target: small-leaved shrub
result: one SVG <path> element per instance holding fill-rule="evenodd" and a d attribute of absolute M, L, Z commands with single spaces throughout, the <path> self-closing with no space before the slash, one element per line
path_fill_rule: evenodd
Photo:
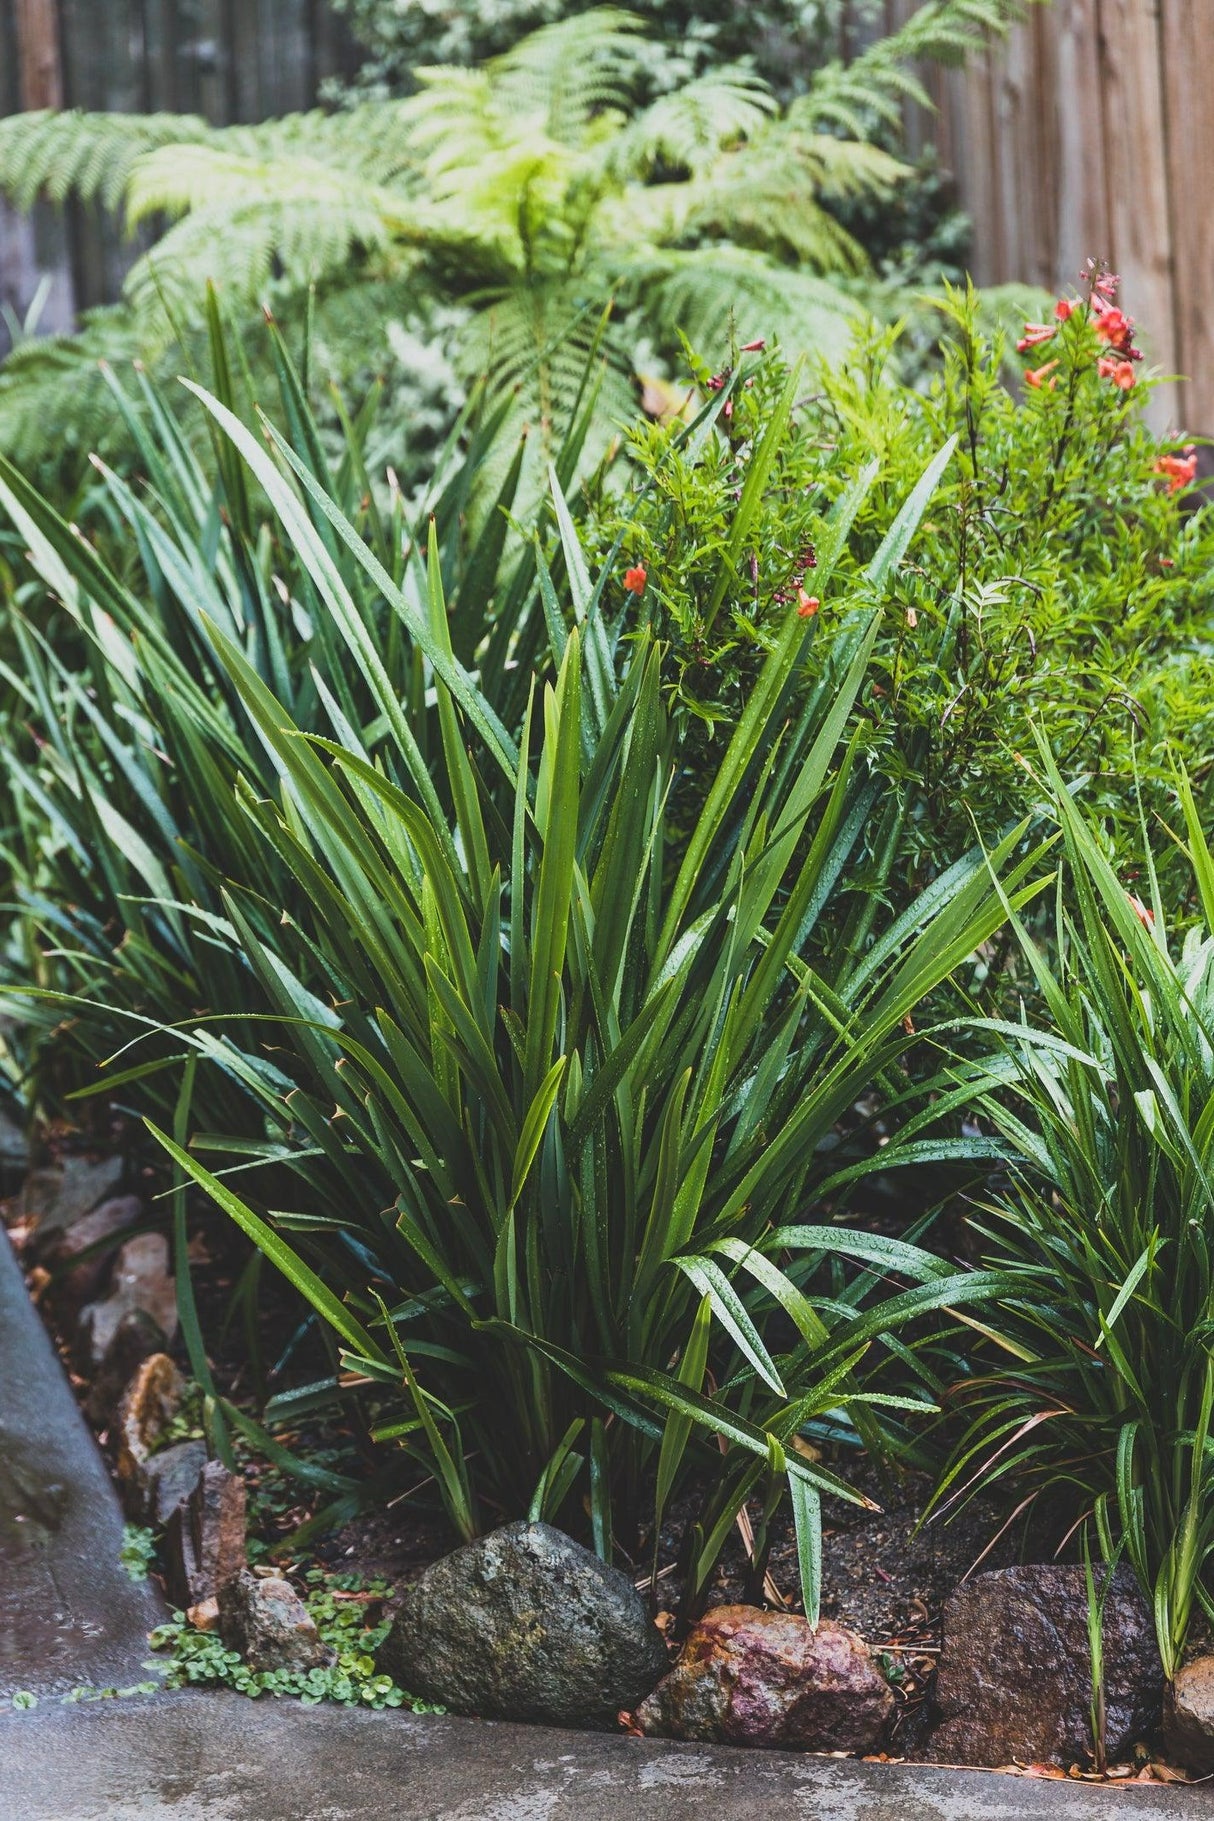
<path fill-rule="evenodd" d="M 1098 287 L 1109 280 L 1097 269 L 1081 297 L 1059 300 L 1060 317 L 1025 328 L 1022 385 L 1007 384 L 1004 338 L 984 332 L 975 295 L 952 294 L 942 308 L 945 333 L 942 371 L 921 390 L 899 381 L 893 332 L 860 339 L 848 360 L 806 377 L 790 398 L 777 354 L 749 366 L 716 436 L 687 439 L 679 417 L 634 429 L 629 444 L 636 477 L 622 497 L 609 479 L 580 526 L 592 551 L 606 551 L 622 536 L 625 557 L 646 576 L 637 618 L 664 644 L 663 685 L 673 713 L 688 730 L 683 764 L 694 770 L 727 733 L 789 610 L 815 614 L 823 626 L 816 661 L 826 661 L 848 587 L 881 537 L 892 504 L 947 436 L 958 437 L 957 455 L 885 600 L 873 671 L 856 709 L 864 762 L 883 783 L 887 817 L 871 857 L 874 886 L 902 894 L 970 846 L 976 825 L 987 837 L 1033 806 L 1038 789 L 1020 762 L 1040 725 L 1067 780 L 1085 776 L 1085 802 L 1106 818 L 1123 850 L 1134 851 L 1138 831 L 1126 780 L 1136 769 L 1150 810 L 1169 797 L 1168 741 L 1179 741 L 1204 783 L 1214 725 L 1211 713 L 1214 519 L 1193 497 L 1194 454 L 1150 433 L 1139 406 L 1150 385 L 1108 339 L 1110 315 L 1126 320 Z M 815 565 L 830 514 L 868 468 L 872 477 L 829 586 Z M 756 490 L 759 503 L 722 590 L 719 563 L 740 497 Z M 687 397 L 708 396 L 729 377 L 694 363 Z"/>

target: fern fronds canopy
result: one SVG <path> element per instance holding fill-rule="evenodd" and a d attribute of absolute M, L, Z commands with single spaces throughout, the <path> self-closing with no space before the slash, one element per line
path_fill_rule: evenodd
<path fill-rule="evenodd" d="M 620 301 L 610 358 L 623 373 L 636 346 L 670 346 L 678 305 L 725 337 L 736 305 L 743 304 L 749 333 L 772 333 L 780 320 L 791 352 L 823 353 L 857 312 L 854 300 L 825 280 L 864 272 L 865 254 L 831 211 L 832 198 L 888 195 L 906 169 L 869 140 L 873 120 L 889 121 L 907 96 L 921 96 L 911 59 L 958 56 L 1011 19 L 1019 0 L 927 0 L 906 26 L 843 69 L 830 65 L 783 114 L 765 85 L 745 69 L 721 69 L 641 106 L 646 41 L 636 17 L 609 5 L 571 14 L 481 66 L 420 69 L 413 96 L 219 129 L 195 118 L 40 113 L 0 120 L 0 191 L 26 207 L 38 196 L 95 198 L 135 228 L 164 230 L 132 266 L 123 295 L 128 337 L 150 358 L 170 348 L 209 280 L 220 283 L 229 309 L 349 285 L 352 273 L 399 279 L 467 309 L 462 355 L 466 368 L 509 345 L 493 381 L 516 392 L 517 415 L 555 428 L 567 403 L 554 335 Z"/>

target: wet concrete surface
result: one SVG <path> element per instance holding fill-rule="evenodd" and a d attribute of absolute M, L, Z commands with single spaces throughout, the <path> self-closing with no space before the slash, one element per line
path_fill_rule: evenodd
<path fill-rule="evenodd" d="M 0 1809 L 5 1821 L 381 1821 L 1104 1821 L 1141 1816 L 1153 1821 L 1203 1821 L 1214 1814 L 1214 1793 L 1205 1788 L 1120 1789 L 965 1772 L 691 1746 L 395 1712 L 375 1713 L 195 1692 L 29 1713 L 0 1718 Z"/>
<path fill-rule="evenodd" d="M 20 1268 L 0 1227 L 0 1702 L 20 1690 L 50 1694 L 81 1686 L 127 1686 L 146 1678 L 147 1632 L 164 1614 L 152 1586 L 132 1583 L 119 1561 L 124 1523 L 109 1475 L 83 1420 L 48 1335 L 27 1296 Z M 0 1814 L 7 1817 L 0 1784 Z"/>

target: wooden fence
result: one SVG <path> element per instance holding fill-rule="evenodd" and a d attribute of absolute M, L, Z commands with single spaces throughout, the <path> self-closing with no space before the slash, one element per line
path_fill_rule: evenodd
<path fill-rule="evenodd" d="M 0 115 L 24 109 L 61 105 L 126 112 L 182 111 L 199 113 L 217 124 L 257 120 L 312 105 L 325 78 L 351 73 L 358 65 L 357 49 L 327 0 L 0 0 Z M 28 306 L 45 274 L 52 282 L 38 321 L 41 330 L 69 329 L 77 311 L 115 296 L 133 253 L 97 211 L 72 206 L 63 219 L 42 208 L 24 220 L 0 202 L 0 297 L 20 314 Z M 5 350 L 4 329 L 0 323 L 0 355 Z"/>
<path fill-rule="evenodd" d="M 1105 257 L 1122 276 L 1124 305 L 1138 318 L 1138 339 L 1150 363 L 1179 380 L 1156 395 L 1152 413 L 1158 425 L 1183 426 L 1198 434 L 1214 431 L 1214 205 L 1204 186 L 1214 172 L 1214 0 L 1057 0 L 1035 9 L 1007 43 L 970 69 L 932 78 L 940 112 L 926 130 L 934 134 L 944 165 L 955 173 L 961 202 L 974 220 L 974 278 L 982 284 L 1024 279 L 1051 288 L 1073 286 L 1088 256 Z"/>
<path fill-rule="evenodd" d="M 912 144 L 933 138 L 974 224 L 974 277 L 982 284 L 1024 279 L 1051 288 L 1072 285 L 1088 256 L 1105 257 L 1122 274 L 1126 306 L 1139 318 L 1141 344 L 1154 365 L 1182 378 L 1156 396 L 1156 420 L 1214 433 L 1214 212 L 1204 187 L 1214 169 L 1214 0 L 1053 0 L 1035 8 L 1007 44 L 964 71 L 929 73 L 938 113 L 908 121 Z M 324 77 L 353 68 L 357 53 L 326 0 L 0 0 L 0 111 L 61 103 L 97 108 L 197 111 L 218 122 L 256 119 L 311 104 Z M 22 308 L 43 271 L 54 275 L 41 327 L 66 327 L 75 310 L 114 294 L 131 253 L 95 215 L 74 208 L 64 224 L 43 212 L 21 222 L 0 207 L 0 296 Z M 887 26 L 897 24 L 920 0 L 884 0 Z M 857 7 L 857 25 L 872 30 L 872 8 Z"/>

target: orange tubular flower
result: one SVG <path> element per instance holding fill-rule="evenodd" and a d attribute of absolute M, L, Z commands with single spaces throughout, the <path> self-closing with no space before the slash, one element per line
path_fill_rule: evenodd
<path fill-rule="evenodd" d="M 623 583 L 625 591 L 639 596 L 643 594 L 647 581 L 647 572 L 643 566 L 637 565 L 626 570 Z"/>
<path fill-rule="evenodd" d="M 1131 321 L 1118 307 L 1112 306 L 1095 313 L 1093 325 L 1097 337 L 1115 346 L 1119 346 L 1128 341 L 1132 325 Z"/>
<path fill-rule="evenodd" d="M 1153 473 L 1168 479 L 1168 493 L 1175 493 L 1187 486 L 1192 485 L 1196 478 L 1197 468 L 1197 456 L 1193 446 L 1188 444 L 1182 456 L 1167 454 L 1160 456 L 1154 464 Z"/>
<path fill-rule="evenodd" d="M 1026 323 L 1023 336 L 1017 343 L 1017 351 L 1023 353 L 1029 349 L 1052 339 L 1055 333 L 1055 328 L 1045 324 Z"/>
<path fill-rule="evenodd" d="M 809 596 L 803 587 L 798 589 L 798 595 L 799 603 L 797 611 L 799 617 L 806 618 L 811 617 L 817 613 L 820 603 L 818 597 Z"/>
<path fill-rule="evenodd" d="M 1097 361 L 1097 372 L 1100 377 L 1109 379 L 1124 392 L 1132 389 L 1136 382 L 1135 369 L 1129 360 L 1119 359 L 1114 356 L 1104 356 Z"/>
<path fill-rule="evenodd" d="M 1065 298 L 1060 298 L 1056 303 L 1054 309 L 1055 318 L 1060 322 L 1067 321 L 1077 306 L 1073 301 Z"/>
<path fill-rule="evenodd" d="M 1056 377 L 1049 377 L 1060 363 L 1056 359 L 1035 370 L 1026 370 L 1024 377 L 1027 384 L 1034 389 L 1040 389 L 1044 386 L 1051 391 L 1056 384 Z"/>

